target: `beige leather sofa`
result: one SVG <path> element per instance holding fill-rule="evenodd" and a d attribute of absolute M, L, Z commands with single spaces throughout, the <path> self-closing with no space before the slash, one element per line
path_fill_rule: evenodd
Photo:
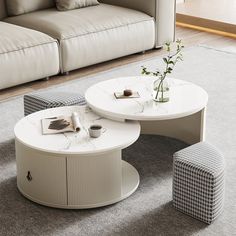
<path fill-rule="evenodd" d="M 63 12 L 57 11 L 55 7 L 40 10 L 14 16 L 9 16 L 4 8 L 4 0 L 0 0 L 0 19 L 5 22 L 0 22 L 0 73 L 1 78 L 4 75 L 0 80 L 0 89 L 49 76 L 57 74 L 59 71 L 66 72 L 112 59 L 162 46 L 164 42 L 173 40 L 175 32 L 175 0 L 100 0 L 101 5 Z M 25 54 L 26 50 L 31 52 Z M 1 37 L 3 31 L 4 38 Z"/>
<path fill-rule="evenodd" d="M 11 24 L 0 21 L 0 89 L 2 89 L 39 79 L 54 75 L 59 73 L 59 58 L 58 43 L 56 40 L 49 36 L 40 32 L 21 27 Z M 5 16 L 4 6 L 2 1 L 0 1 L 0 20 Z"/>

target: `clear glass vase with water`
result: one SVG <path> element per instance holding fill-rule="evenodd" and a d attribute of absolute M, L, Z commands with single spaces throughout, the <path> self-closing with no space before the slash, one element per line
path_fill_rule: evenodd
<path fill-rule="evenodd" d="M 153 82 L 153 100 L 156 102 L 163 102 L 161 103 L 168 102 L 170 99 L 170 90 L 169 83 L 167 78 L 163 79 L 158 79 Z"/>

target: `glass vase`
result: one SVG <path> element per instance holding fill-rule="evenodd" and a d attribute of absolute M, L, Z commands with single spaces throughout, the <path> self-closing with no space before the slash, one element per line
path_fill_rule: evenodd
<path fill-rule="evenodd" d="M 154 81 L 153 86 L 153 100 L 156 102 L 162 102 L 160 103 L 168 102 L 170 99 L 170 90 L 168 80 L 167 78 L 163 79 L 158 79 Z"/>

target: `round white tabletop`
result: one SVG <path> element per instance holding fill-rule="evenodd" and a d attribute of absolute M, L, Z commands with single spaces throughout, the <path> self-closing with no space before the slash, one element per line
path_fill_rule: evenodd
<path fill-rule="evenodd" d="M 150 120 L 164 120 L 180 118 L 193 114 L 203 109 L 207 104 L 208 96 L 205 90 L 195 84 L 185 81 L 169 78 L 170 86 L 170 101 L 165 103 L 152 102 L 152 88 L 155 77 L 139 76 L 136 77 L 125 77 L 104 81 L 91 86 L 86 92 L 85 97 L 88 104 L 95 112 L 109 118 L 129 120 L 147 121 Z M 141 97 L 137 98 L 116 99 L 113 92 L 121 92 L 125 89 L 130 89 L 139 93 Z"/>
<path fill-rule="evenodd" d="M 80 106 L 73 106 L 71 107 L 62 107 L 49 109 L 34 113 L 21 119 L 15 126 L 15 136 L 20 142 L 29 147 L 38 150 L 52 153 L 63 154 L 79 154 L 83 155 L 88 154 L 96 154 L 113 150 L 126 148 L 138 139 L 140 132 L 140 126 L 138 122 L 129 122 L 123 123 L 117 122 L 103 118 L 91 111 L 91 109 L 86 106 L 78 107 Z M 83 127 L 81 131 L 77 133 L 71 132 L 61 134 L 45 135 L 42 134 L 41 119 L 46 118 L 61 116 L 61 115 L 70 116 L 73 112 L 77 112 L 80 118 L 81 124 Z M 104 133 L 98 138 L 89 138 L 88 127 L 93 124 L 98 124 L 104 127 Z"/>

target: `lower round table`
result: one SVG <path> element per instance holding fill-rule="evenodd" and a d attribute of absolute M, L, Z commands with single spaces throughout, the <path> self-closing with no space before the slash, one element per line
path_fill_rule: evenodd
<path fill-rule="evenodd" d="M 139 175 L 136 169 L 128 163 L 122 160 L 121 150 L 133 144 L 138 138 L 140 133 L 140 126 L 138 122 L 128 122 L 122 123 L 106 119 L 94 114 L 87 106 L 82 107 L 63 107 L 50 109 L 37 112 L 25 117 L 18 122 L 15 127 L 17 174 L 17 184 L 18 188 L 23 195 L 31 200 L 44 205 L 60 208 L 69 208 L 74 209 L 100 207 L 117 202 L 131 195 L 137 188 L 139 184 Z M 69 133 L 50 135 L 42 135 L 41 119 L 63 115 L 67 116 L 71 115 L 74 111 L 78 112 L 83 127 L 81 131 L 77 133 Z M 87 129 L 91 124 L 98 124 L 103 126 L 106 131 L 97 139 L 90 138 Z"/>

